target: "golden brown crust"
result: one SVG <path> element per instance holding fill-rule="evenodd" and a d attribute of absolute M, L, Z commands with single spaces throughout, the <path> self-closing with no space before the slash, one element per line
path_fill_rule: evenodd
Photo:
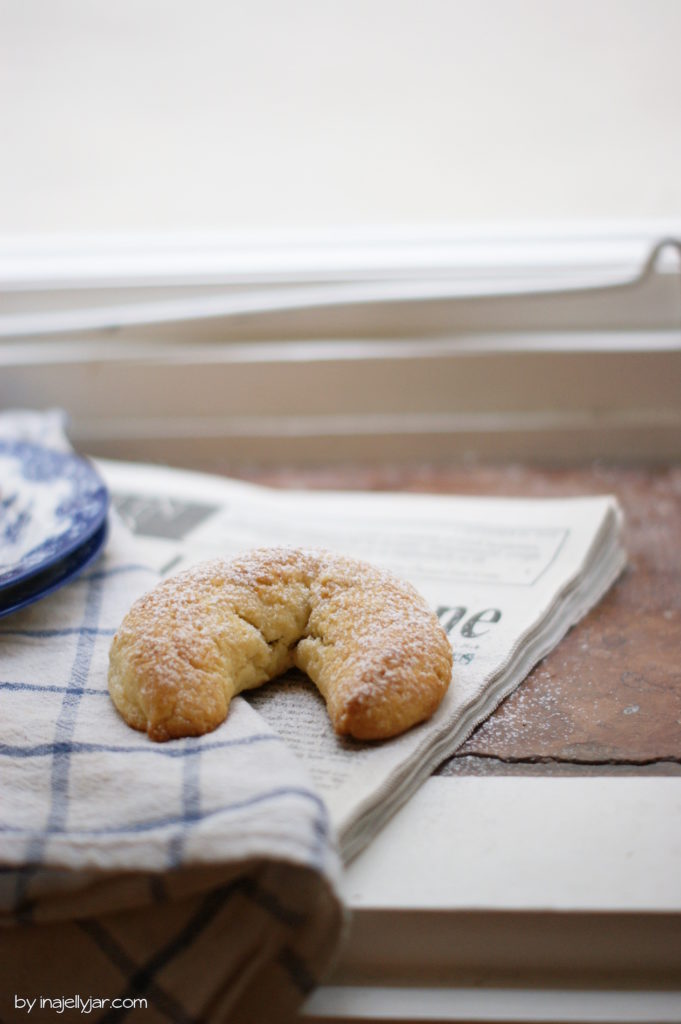
<path fill-rule="evenodd" d="M 218 560 L 199 565 L 165 581 L 133 605 L 114 638 L 110 652 L 109 689 L 114 704 L 128 724 L 158 741 L 210 732 L 225 719 L 232 696 L 259 685 L 295 666 L 306 672 L 323 694 L 335 732 L 361 739 L 382 739 L 394 736 L 432 715 L 445 693 L 451 677 L 452 655 L 450 644 L 437 619 L 414 588 L 385 571 L 359 561 L 325 552 L 273 548 L 256 550 L 230 561 Z"/>

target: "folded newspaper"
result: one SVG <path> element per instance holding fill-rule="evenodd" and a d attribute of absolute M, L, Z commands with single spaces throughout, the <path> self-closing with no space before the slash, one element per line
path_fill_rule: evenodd
<path fill-rule="evenodd" d="M 393 740 L 369 743 L 336 736 L 330 726 L 321 695 L 300 672 L 243 696 L 301 757 L 330 811 L 345 861 L 352 859 L 429 774 L 463 742 L 610 587 L 626 563 L 621 540 L 621 512 L 615 499 L 609 496 L 566 499 L 504 499 L 374 493 L 278 490 L 206 475 L 157 467 L 103 461 L 99 463 L 121 515 L 131 528 L 157 546 L 166 576 L 210 557 L 228 557 L 256 546 L 285 545 L 324 548 L 371 561 L 412 582 L 436 611 L 453 645 L 453 681 L 440 708 L 431 719 Z"/>

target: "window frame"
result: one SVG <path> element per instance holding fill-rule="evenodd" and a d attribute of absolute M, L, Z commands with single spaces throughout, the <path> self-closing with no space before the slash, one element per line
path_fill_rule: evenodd
<path fill-rule="evenodd" d="M 681 455 L 681 289 L 672 244 L 651 260 L 651 245 L 681 227 L 672 223 L 610 232 L 478 233 L 294 240 L 218 239 L 39 240 L 0 244 L 2 398 L 5 405 L 66 408 L 75 445 L 95 455 L 190 465 L 223 462 L 318 462 L 342 460 L 538 459 L 562 462 L 588 458 L 667 460 Z"/>

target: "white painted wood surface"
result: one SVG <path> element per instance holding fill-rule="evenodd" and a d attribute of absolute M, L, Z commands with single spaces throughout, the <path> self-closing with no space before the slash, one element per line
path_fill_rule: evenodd
<path fill-rule="evenodd" d="M 681 779 L 674 777 L 587 778 L 486 776 L 431 777 L 346 871 L 345 896 L 356 911 L 384 909 L 454 910 L 665 911 L 681 912 Z"/>
<path fill-rule="evenodd" d="M 505 1021 L 654 1022 L 681 1021 L 681 778 L 530 778 L 487 776 L 431 778 L 347 870 L 344 892 L 353 913 L 346 945 L 333 974 L 308 1002 L 301 1020 L 308 1024 L 330 1021 Z"/>

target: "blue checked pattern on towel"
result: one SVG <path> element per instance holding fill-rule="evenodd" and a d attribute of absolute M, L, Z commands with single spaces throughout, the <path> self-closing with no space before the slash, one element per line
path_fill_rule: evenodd
<path fill-rule="evenodd" d="M 139 543 L 116 524 L 103 559 L 73 583 L 0 622 L 0 762 L 2 773 L 0 822 L 0 957 L 13 983 L 0 1019 L 12 1019 L 12 999 L 57 994 L 120 998 L 140 995 L 148 1001 L 144 1012 L 108 1006 L 89 1020 L 214 1021 L 285 1021 L 316 982 L 337 943 L 342 914 L 335 888 L 338 866 L 326 810 L 294 756 L 251 707 L 237 698 L 224 725 L 206 736 L 157 745 L 128 727 L 115 711 L 107 691 L 108 652 L 112 636 L 133 600 L 157 581 L 157 574 Z"/>

